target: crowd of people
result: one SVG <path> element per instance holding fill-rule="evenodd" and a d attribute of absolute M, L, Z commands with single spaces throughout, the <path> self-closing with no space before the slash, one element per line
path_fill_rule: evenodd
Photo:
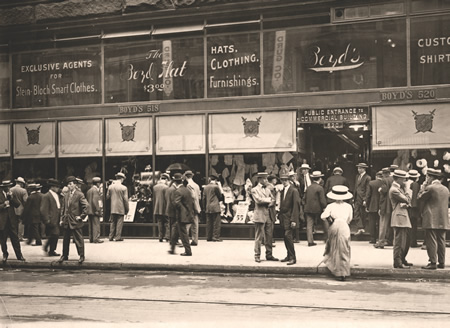
<path fill-rule="evenodd" d="M 301 164 L 299 173 L 283 171 L 278 177 L 262 172 L 256 174 L 257 183 L 246 186 L 248 195 L 245 200 L 251 208 L 247 215 L 255 227 L 254 260 L 261 263 L 261 245 L 265 246 L 265 260 L 270 261 L 280 261 L 272 253 L 274 226 L 278 222 L 283 229 L 286 255 L 281 261 L 294 266 L 297 260 L 294 243 L 298 242 L 300 224 L 305 223 L 308 247 L 316 246 L 314 239 L 314 229 L 321 225 L 326 243 L 323 261 L 334 275 L 341 280 L 350 275 L 350 222 L 355 221 L 358 228 L 356 235 L 368 233 L 375 248 L 379 249 L 393 245 L 393 267 L 401 269 L 412 267 L 406 258 L 410 247 L 421 247 L 417 242 L 417 226 L 421 224 L 425 234 L 425 240 L 422 246 L 427 250 L 429 263 L 421 268 L 431 270 L 445 267 L 446 231 L 450 229 L 448 213 L 449 201 L 449 189 L 440 182 L 443 176 L 441 171 L 429 168 L 425 180 L 421 185 L 418 181 L 420 174 L 414 170 L 404 171 L 393 165 L 377 172 L 374 180 L 366 173 L 368 164 L 358 163 L 354 190 L 348 190 L 349 183 L 340 167 L 335 167 L 332 175 L 325 181 L 321 171 L 311 171 L 309 164 Z M 94 177 L 91 186 L 85 195 L 81 190 L 82 179 L 71 176 L 66 179 L 65 186 L 55 179 L 48 179 L 46 186 L 49 192 L 41 193 L 41 184 L 27 184 L 21 176 L 14 181 L 3 181 L 0 186 L 0 239 L 4 262 L 8 260 L 7 239 L 9 237 L 18 261 L 25 261 L 21 249 L 20 241 L 24 241 L 24 228 L 28 230 L 27 245 L 42 246 L 48 256 L 59 256 L 60 263 L 68 260 L 71 238 L 76 245 L 80 264 L 85 261 L 83 227 L 85 222 L 89 222 L 89 242 L 102 243 L 100 236 L 100 221 L 103 216 L 102 178 Z M 201 188 L 193 179 L 194 172 L 188 170 L 183 173 L 161 174 L 152 188 L 153 213 L 157 223 L 160 242 L 170 241 L 169 254 L 174 254 L 177 244 L 185 248 L 181 256 L 192 256 L 192 246 L 198 246 L 200 216 L 203 211 L 206 222 L 206 241 L 211 242 L 221 242 L 221 213 L 223 209 L 224 192 L 217 175 L 210 175 L 207 184 Z M 128 189 L 122 184 L 126 177 L 124 173 L 118 172 L 115 179 L 107 188 L 106 198 L 110 203 L 110 224 L 109 241 L 123 242 L 122 232 L 124 217 L 129 211 Z M 62 255 L 56 252 L 59 235 L 63 235 Z"/>

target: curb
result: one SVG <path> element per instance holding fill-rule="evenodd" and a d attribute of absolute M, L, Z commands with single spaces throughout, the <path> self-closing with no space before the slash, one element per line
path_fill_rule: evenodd
<path fill-rule="evenodd" d="M 268 267 L 246 266 L 218 265 L 210 265 L 194 264 L 188 265 L 166 264 L 130 263 L 110 263 L 86 262 L 81 265 L 76 261 L 71 261 L 60 264 L 56 262 L 21 262 L 12 260 L 5 265 L 0 266 L 3 270 L 14 269 L 41 269 L 64 270 L 79 270 L 130 271 L 150 271 L 172 273 L 198 273 L 211 275 L 218 274 L 259 276 L 263 275 L 268 276 L 286 276 L 290 277 L 301 276 L 332 276 L 327 267 Z M 444 270 L 402 269 L 386 268 L 353 268 L 351 270 L 351 278 L 364 279 L 378 279 L 411 280 L 423 279 L 430 280 L 441 280 L 450 279 L 450 270 Z"/>

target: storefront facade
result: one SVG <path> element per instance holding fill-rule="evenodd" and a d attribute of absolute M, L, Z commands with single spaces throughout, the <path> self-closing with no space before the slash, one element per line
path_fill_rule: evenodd
<path fill-rule="evenodd" d="M 328 176 L 338 164 L 352 185 L 355 179 L 357 162 L 369 163 L 371 174 L 393 163 L 404 169 L 414 168 L 424 173 L 424 168 L 434 166 L 450 173 L 450 51 L 450 6 L 444 1 L 403 0 L 385 2 L 299 1 L 174 1 L 172 8 L 123 6 L 121 13 L 100 13 L 97 19 L 81 13 L 71 18 L 47 18 L 32 24 L 3 26 L 0 50 L 0 178 L 5 179 L 21 176 L 29 180 L 43 180 L 54 176 L 61 180 L 70 175 L 80 176 L 88 185 L 96 175 L 108 182 L 119 170 L 126 171 L 129 192 L 137 197 L 134 181 L 139 180 L 148 164 L 154 173 L 166 171 L 172 164 L 181 163 L 192 169 L 199 184 L 204 184 L 208 175 L 220 174 L 222 184 L 239 193 L 256 172 L 265 171 L 277 175 L 281 169 L 296 170 L 304 162 Z M 138 207 L 135 218 L 125 228 L 124 234 L 149 237 L 158 235 L 151 213 Z M 254 231 L 244 222 L 224 224 L 223 237 L 250 238 Z M 34 1 L 29 7 L 40 13 L 50 1 Z M 0 14 L 26 8 L 3 6 Z"/>

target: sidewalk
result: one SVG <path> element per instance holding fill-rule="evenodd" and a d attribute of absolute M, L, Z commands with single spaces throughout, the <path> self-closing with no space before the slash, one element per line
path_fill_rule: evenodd
<path fill-rule="evenodd" d="M 82 265 L 78 264 L 78 256 L 75 245 L 71 242 L 69 261 L 60 264 L 56 262 L 60 257 L 48 257 L 40 246 L 31 246 L 21 242 L 22 250 L 27 262 L 23 263 L 16 260 L 12 247 L 8 240 L 9 259 L 6 265 L 0 264 L 0 268 L 30 268 L 112 270 L 141 270 L 213 273 L 280 275 L 331 275 L 324 265 L 317 266 L 321 262 L 325 244 L 321 241 L 317 241 L 317 246 L 308 247 L 306 241 L 295 244 L 297 263 L 292 267 L 280 262 L 266 261 L 263 254 L 261 263 L 255 263 L 253 251 L 254 242 L 250 240 L 225 240 L 221 242 L 208 242 L 199 239 L 199 245 L 192 247 L 193 257 L 183 257 L 178 254 L 184 252 L 184 248 L 176 247 L 176 255 L 168 254 L 169 244 L 165 242 L 160 242 L 156 239 L 126 239 L 122 242 L 111 242 L 107 240 L 100 244 L 94 244 L 85 239 L 85 252 L 86 260 Z M 419 269 L 428 263 L 427 251 L 419 248 L 411 248 L 407 257 L 408 261 L 415 265 L 410 269 L 394 269 L 392 265 L 393 247 L 386 247 L 382 249 L 376 249 L 366 241 L 351 241 L 351 269 L 352 277 L 367 278 L 374 277 L 397 279 L 450 279 L 450 260 L 445 269 L 429 270 Z M 281 260 L 287 255 L 283 240 L 276 240 L 276 246 L 273 250 L 273 255 Z M 62 253 L 62 240 L 60 240 L 57 249 L 57 253 Z M 264 246 L 261 253 L 264 254 Z"/>

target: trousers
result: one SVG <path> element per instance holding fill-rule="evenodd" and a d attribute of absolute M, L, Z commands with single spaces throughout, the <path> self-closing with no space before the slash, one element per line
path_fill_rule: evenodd
<path fill-rule="evenodd" d="M 207 240 L 209 241 L 215 239 L 220 239 L 221 229 L 221 220 L 220 213 L 206 213 L 206 228 Z"/>
<path fill-rule="evenodd" d="M 356 220 L 358 229 L 366 229 L 367 225 L 367 214 L 365 206 L 357 201 L 356 200 L 354 209 L 355 213 L 354 219 Z"/>
<path fill-rule="evenodd" d="M 255 258 L 260 258 L 261 252 L 261 246 L 264 238 L 264 244 L 265 248 L 266 258 L 272 257 L 272 245 L 273 227 L 272 229 L 273 222 L 268 221 L 264 223 L 255 222 L 255 244 L 254 246 Z"/>
<path fill-rule="evenodd" d="M 445 264 L 446 240 L 446 230 L 440 229 L 426 229 L 425 237 L 425 241 L 430 264 L 431 263 L 436 265 L 437 261 L 441 264 Z"/>
<path fill-rule="evenodd" d="M 192 241 L 193 243 L 198 244 L 198 239 L 199 221 L 199 215 L 194 213 L 194 222 L 188 225 L 188 235 L 190 231 Z M 219 234 L 220 236 L 220 233 Z"/>
<path fill-rule="evenodd" d="M 170 240 L 170 228 L 169 224 L 168 217 L 163 215 L 155 215 L 155 217 L 158 227 L 158 232 L 159 240 L 166 239 L 166 240 Z"/>
<path fill-rule="evenodd" d="M 73 237 L 77 250 L 79 257 L 84 256 L 84 241 L 81 228 L 73 229 L 71 229 L 68 227 L 64 229 L 63 246 L 63 256 L 68 258 L 69 255 L 70 245 L 71 236 L 73 235 Z"/>
<path fill-rule="evenodd" d="M 8 255 L 7 246 L 7 238 L 9 237 L 15 253 L 17 259 L 23 258 L 22 257 L 22 255 L 20 243 L 17 233 L 13 228 L 9 222 L 7 222 L 3 230 L 0 230 L 0 239 L 1 247 L 3 254 L 4 255 Z"/>
<path fill-rule="evenodd" d="M 387 244 L 388 232 L 390 225 L 391 218 L 391 214 L 390 213 L 388 214 L 384 214 L 380 216 L 379 229 L 379 236 L 378 240 L 379 244 L 382 244 L 383 246 Z"/>
<path fill-rule="evenodd" d="M 89 239 L 91 243 L 96 241 L 100 239 L 100 217 L 95 215 L 90 215 L 88 216 L 89 224 Z"/>
<path fill-rule="evenodd" d="M 313 228 L 315 224 L 317 221 L 321 221 L 323 225 L 324 233 L 324 240 L 327 240 L 328 236 L 328 229 L 329 225 L 328 221 L 320 219 L 320 213 L 305 213 L 307 226 L 307 237 L 308 243 L 312 243 L 314 242 L 313 233 Z"/>
<path fill-rule="evenodd" d="M 410 246 L 410 228 L 402 227 L 394 227 L 393 256 L 394 266 L 398 266 L 403 264 L 407 262 L 406 259 Z"/>
<path fill-rule="evenodd" d="M 369 232 L 371 237 L 371 241 L 376 241 L 378 235 L 379 235 L 377 227 L 378 227 L 380 219 L 378 212 L 369 212 L 368 215 L 368 222 L 369 220 L 368 228 L 368 232 Z"/>
<path fill-rule="evenodd" d="M 284 242 L 287 252 L 287 258 L 290 260 L 295 260 L 296 262 L 296 256 L 294 244 L 294 232 L 296 229 L 296 227 L 291 227 L 289 219 L 285 219 L 281 218 L 281 225 L 283 226 L 284 232 Z M 300 224 L 296 224 L 296 226 L 298 225 Z"/>
<path fill-rule="evenodd" d="M 124 217 L 124 215 L 118 214 L 111 214 L 110 232 L 109 236 L 109 240 L 116 239 L 116 240 L 121 239 L 122 239 L 122 232 Z"/>

